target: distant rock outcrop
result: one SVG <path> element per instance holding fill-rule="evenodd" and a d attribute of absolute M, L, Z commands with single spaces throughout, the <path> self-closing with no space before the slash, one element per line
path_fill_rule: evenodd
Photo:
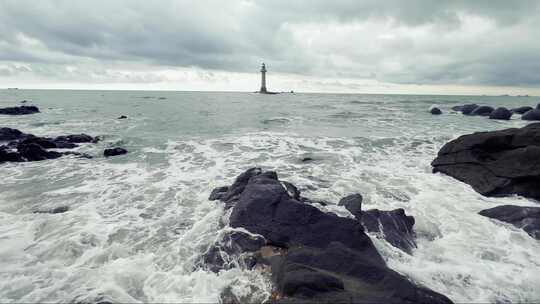
<path fill-rule="evenodd" d="M 508 120 L 511 118 L 512 114 L 512 112 L 506 108 L 504 107 L 499 107 L 490 113 L 489 118 L 489 119 L 504 120 Z"/>
<path fill-rule="evenodd" d="M 104 152 L 104 156 L 107 157 L 117 156 L 120 155 L 127 154 L 128 152 L 127 150 L 119 147 L 116 147 L 114 148 L 105 149 Z"/>
<path fill-rule="evenodd" d="M 15 106 L 17 107 L 12 107 L 0 108 L 0 114 L 9 115 L 25 115 L 38 113 L 40 112 L 38 107 L 34 106 Z"/>
<path fill-rule="evenodd" d="M 477 116 L 489 116 L 494 110 L 494 108 L 489 106 L 478 106 L 480 107 L 476 107 L 470 114 L 470 115 Z"/>

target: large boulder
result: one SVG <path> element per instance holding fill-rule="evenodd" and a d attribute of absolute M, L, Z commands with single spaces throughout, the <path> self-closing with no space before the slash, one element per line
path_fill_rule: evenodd
<path fill-rule="evenodd" d="M 380 303 L 452 303 L 449 299 L 431 290 L 414 284 L 404 276 L 388 268 L 359 221 L 352 218 L 340 217 L 332 213 L 326 213 L 295 198 L 300 195 L 279 180 L 275 172 L 264 172 L 258 168 L 253 168 L 240 175 L 232 186 L 215 191 L 218 193 L 227 193 L 219 199 L 226 202 L 232 210 L 229 219 L 229 225 L 234 228 L 243 229 L 263 237 L 266 244 L 258 251 L 260 263 L 269 264 L 276 292 L 272 299 L 276 302 Z M 349 200 L 358 202 L 358 197 L 353 196 Z"/>
<path fill-rule="evenodd" d="M 506 108 L 504 107 L 500 107 L 496 109 L 489 115 L 489 119 L 504 120 L 508 120 L 511 118 L 512 114 L 512 112 Z"/>
<path fill-rule="evenodd" d="M 523 107 L 514 108 L 510 111 L 514 112 L 512 113 L 523 114 L 531 110 L 533 110 L 533 108 L 529 106 L 521 106 Z"/>
<path fill-rule="evenodd" d="M 361 213 L 361 209 L 363 198 L 361 194 L 357 193 L 355 193 L 347 196 L 341 199 L 338 203 L 339 206 L 343 206 L 352 214 L 359 220 L 360 220 L 362 215 Z"/>
<path fill-rule="evenodd" d="M 432 163 L 433 171 L 444 173 L 470 185 L 478 192 L 486 196 L 502 196 L 515 194 L 536 199 L 540 198 L 540 143 L 540 123 L 535 123 L 522 128 L 514 128 L 488 132 L 481 132 L 462 136 L 444 145 L 439 152 L 437 157 Z"/>
<path fill-rule="evenodd" d="M 475 109 L 479 107 L 477 104 L 466 104 L 461 107 L 461 110 L 462 114 L 466 115 L 470 115 Z"/>
<path fill-rule="evenodd" d="M 511 224 L 518 228 L 522 229 L 535 239 L 540 240 L 540 207 L 527 207 L 508 205 L 505 205 L 483 210 L 479 212 L 480 215 L 506 222 Z"/>
<path fill-rule="evenodd" d="M 523 120 L 540 120 L 540 110 L 536 109 L 533 109 L 523 114 L 521 118 Z"/>
<path fill-rule="evenodd" d="M 480 106 L 476 108 L 470 113 L 470 115 L 477 116 L 489 116 L 494 110 L 494 108 L 489 106 Z"/>
<path fill-rule="evenodd" d="M 30 114 L 39 113 L 40 112 L 37 106 L 17 106 L 15 107 L 0 108 L 0 114 L 9 115 L 26 115 Z"/>

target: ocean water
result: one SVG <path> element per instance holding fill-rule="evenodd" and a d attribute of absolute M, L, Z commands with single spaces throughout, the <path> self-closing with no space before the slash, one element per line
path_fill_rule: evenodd
<path fill-rule="evenodd" d="M 540 243 L 519 229 L 478 215 L 477 211 L 504 204 L 539 206 L 534 202 L 520 197 L 488 198 L 480 196 L 467 185 L 443 175 L 431 173 L 430 163 L 444 143 L 462 134 L 526 125 L 517 115 L 511 121 L 497 121 L 448 113 L 452 105 L 475 102 L 495 106 L 535 105 L 540 99 L 510 97 L 312 94 L 261 95 L 249 93 L 0 90 L 0 106 L 16 105 L 22 100 L 30 100 L 42 110 L 41 114 L 22 116 L 0 116 L 0 126 L 16 128 L 28 133 L 47 136 L 78 133 L 103 136 L 102 142 L 80 146 L 77 150 L 96 156 L 90 160 L 70 156 L 50 161 L 0 164 L 0 302 L 59 302 L 109 300 L 119 302 L 217 302 L 221 291 L 228 286 L 245 301 L 262 302 L 269 296 L 271 286 L 267 273 L 234 269 L 213 273 L 201 269 L 200 257 L 224 230 L 227 216 L 220 203 L 206 200 L 213 187 L 231 184 L 236 175 L 253 166 L 276 170 L 281 178 L 299 186 L 305 196 L 335 202 L 347 194 L 359 192 L 365 197 L 363 208 L 395 209 L 402 208 L 415 217 L 418 246 L 411 257 L 371 234 L 372 239 L 391 267 L 415 281 L 444 294 L 456 302 L 539 302 L 540 295 Z M 131 152 L 127 155 L 108 159 L 101 157 L 103 149 L 110 146 L 123 146 Z M 33 213 L 67 205 L 71 210 L 61 214 Z M 432 104 L 438 104 L 446 114 L 432 117 L 427 111 Z M 329 204 L 324 210 L 351 217 L 344 208 Z M 312 157 L 314 162 L 301 163 L 303 157 Z M 115 119 L 121 115 L 128 115 L 126 120 Z"/>

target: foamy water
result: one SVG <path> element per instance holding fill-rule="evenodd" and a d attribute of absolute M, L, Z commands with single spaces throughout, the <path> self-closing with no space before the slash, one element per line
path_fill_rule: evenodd
<path fill-rule="evenodd" d="M 447 141 L 464 133 L 525 125 L 519 119 L 503 122 L 452 114 L 435 117 L 425 111 L 433 104 L 438 104 L 445 110 L 452 105 L 469 102 L 511 106 L 536 104 L 532 98 L 300 94 L 264 96 L 241 93 L 111 92 L 59 91 L 0 91 L 0 105 L 11 105 L 22 99 L 34 100 L 44 113 L 22 117 L 0 117 L 1 126 L 12 127 L 38 135 L 56 135 L 82 132 L 105 137 L 99 144 L 82 146 L 78 150 L 97 156 L 92 160 L 69 157 L 43 162 L 0 165 L 0 302 L 58 302 L 107 300 L 119 302 L 217 302 L 221 291 L 228 287 L 245 301 L 260 302 L 270 296 L 271 284 L 267 273 L 237 269 L 224 270 L 217 274 L 203 270 L 200 257 L 226 228 L 227 216 L 220 203 L 206 200 L 213 187 L 230 184 L 237 175 L 249 167 L 257 166 L 278 171 L 281 179 L 297 184 L 305 196 L 335 202 L 347 194 L 358 192 L 364 196 L 364 208 L 394 209 L 402 208 L 415 217 L 418 247 L 411 257 L 373 235 L 372 239 L 392 268 L 458 302 L 537 302 L 540 298 L 540 243 L 518 229 L 478 215 L 478 211 L 503 204 L 534 205 L 538 203 L 518 197 L 484 198 L 469 187 L 445 175 L 432 174 L 430 164 L 439 149 Z M 107 146 L 123 146 L 130 151 L 129 155 L 107 159 L 99 156 Z M 351 216 L 343 207 L 329 205 L 321 209 L 344 216 Z M 60 214 L 33 213 L 69 205 L 70 211 Z M 314 158 L 313 162 L 301 163 L 303 157 Z M 119 115 L 128 115 L 128 120 L 116 120 Z"/>

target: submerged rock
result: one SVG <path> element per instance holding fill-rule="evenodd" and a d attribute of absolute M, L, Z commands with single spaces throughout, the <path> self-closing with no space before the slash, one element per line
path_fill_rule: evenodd
<path fill-rule="evenodd" d="M 274 302 L 382 303 L 452 303 L 448 298 L 431 290 L 414 284 L 402 275 L 388 268 L 359 221 L 351 218 L 340 217 L 332 213 L 326 213 L 308 204 L 302 202 L 304 198 L 296 199 L 297 195 L 290 187 L 278 180 L 276 172 L 264 172 L 259 168 L 253 168 L 240 175 L 222 198 L 233 209 L 229 219 L 230 226 L 245 229 L 264 238 L 266 244 L 257 251 L 259 262 L 270 266 L 275 289 Z M 356 195 L 345 199 L 343 204 L 352 205 L 346 201 L 358 202 L 360 198 Z M 216 192 L 223 193 L 225 188 Z"/>
<path fill-rule="evenodd" d="M 523 120 L 540 120 L 540 110 L 534 109 L 523 114 L 521 118 Z"/>
<path fill-rule="evenodd" d="M 512 114 L 512 112 L 506 108 L 504 107 L 500 107 L 491 112 L 490 116 L 489 114 L 489 119 L 505 120 L 509 120 L 511 118 Z"/>
<path fill-rule="evenodd" d="M 17 106 L 16 107 L 12 107 L 0 108 L 0 114 L 9 115 L 26 115 L 30 114 L 39 113 L 40 112 L 37 106 Z"/>
<path fill-rule="evenodd" d="M 522 229 L 535 239 L 540 240 L 540 207 L 527 207 L 507 205 L 503 205 L 494 208 L 483 210 L 479 212 L 480 215 L 506 222 L 511 224 L 518 228 Z"/>
<path fill-rule="evenodd" d="M 524 107 L 513 108 L 511 111 L 511 112 L 519 114 L 523 114 L 533 109 L 532 107 L 528 106 L 522 106 Z"/>
<path fill-rule="evenodd" d="M 42 211 L 36 211 L 33 213 L 44 213 L 55 214 L 64 213 L 70 210 L 68 206 L 60 206 L 55 208 L 54 209 Z"/>
<path fill-rule="evenodd" d="M 480 116 L 489 116 L 494 110 L 494 108 L 489 106 L 478 106 L 480 107 L 477 107 L 469 114 L 475 116 L 477 115 Z"/>
<path fill-rule="evenodd" d="M 104 155 L 105 157 L 109 157 L 121 155 L 127 154 L 128 152 L 127 150 L 119 147 L 116 147 L 114 148 L 105 149 L 104 151 Z"/>
<path fill-rule="evenodd" d="M 488 132 L 481 132 L 462 136 L 445 144 L 438 153 L 437 157 L 432 163 L 433 171 L 444 173 L 470 185 L 478 192 L 486 196 L 500 196 L 516 194 L 531 198 L 540 199 L 540 144 L 540 123 L 534 123 L 522 128 L 514 128 Z"/>
<path fill-rule="evenodd" d="M 121 115 L 121 116 L 117 118 L 119 119 L 127 119 L 127 116 L 123 115 Z"/>

